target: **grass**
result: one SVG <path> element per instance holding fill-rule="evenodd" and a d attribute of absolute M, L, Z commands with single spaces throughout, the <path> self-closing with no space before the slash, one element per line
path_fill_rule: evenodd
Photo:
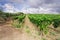
<path fill-rule="evenodd" d="M 17 20 L 13 22 L 12 25 L 13 27 L 17 28 L 21 28 L 21 25 Z"/>
<path fill-rule="evenodd" d="M 50 31 L 51 35 L 56 35 L 56 33 L 55 32 L 51 32 Z"/>
<path fill-rule="evenodd" d="M 27 26 L 26 25 L 26 30 L 24 30 L 28 33 L 30 33 L 29 27 Z"/>
<path fill-rule="evenodd" d="M 36 32 L 37 36 L 38 35 L 42 34 L 40 32 Z"/>
<path fill-rule="evenodd" d="M 60 37 L 56 39 L 56 40 L 60 40 Z"/>
<path fill-rule="evenodd" d="M 25 30 L 27 31 L 25 32 L 30 33 L 30 30 L 28 29 Z"/>
<path fill-rule="evenodd" d="M 42 38 L 42 40 L 47 40 L 44 38 Z"/>

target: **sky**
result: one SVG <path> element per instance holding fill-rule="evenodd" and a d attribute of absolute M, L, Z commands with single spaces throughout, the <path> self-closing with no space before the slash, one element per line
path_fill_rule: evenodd
<path fill-rule="evenodd" d="M 56 13 L 54 14 L 59 13 L 60 13 L 60 0 L 0 0 L 0 9 L 1 9 L 5 12 L 9 12 L 13 13 L 14 12 L 18 12 L 31 13 Z"/>

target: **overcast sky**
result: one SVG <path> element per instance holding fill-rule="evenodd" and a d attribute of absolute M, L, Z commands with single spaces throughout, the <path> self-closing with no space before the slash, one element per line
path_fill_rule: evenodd
<path fill-rule="evenodd" d="M 6 12 L 18 12 L 31 13 L 60 13 L 60 0 L 0 0 L 0 9 L 2 9 Z"/>

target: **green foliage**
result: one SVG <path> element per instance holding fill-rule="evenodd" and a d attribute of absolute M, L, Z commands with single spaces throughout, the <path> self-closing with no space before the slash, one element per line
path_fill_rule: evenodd
<path fill-rule="evenodd" d="M 54 28 L 57 28 L 60 24 L 60 19 L 55 19 L 54 21 L 53 19 L 54 23 L 53 24 Z"/>
<path fill-rule="evenodd" d="M 20 28 L 22 24 L 20 24 L 24 22 L 25 14 L 15 15 L 15 13 L 12 17 L 13 21 L 16 20 L 18 21 L 18 24 L 13 25 L 17 28 Z"/>
<path fill-rule="evenodd" d="M 13 20 L 17 20 L 18 18 L 19 23 L 22 22 L 25 17 L 25 14 L 21 12 L 15 13 L 9 13 L 3 12 L 1 9 L 0 11 L 0 18 L 4 19 L 4 21 L 11 20 L 9 19 Z"/>
<path fill-rule="evenodd" d="M 18 16 L 13 16 L 13 20 L 18 20 L 20 24 L 21 21 L 22 22 L 25 17 L 25 15 L 20 15 Z"/>
<path fill-rule="evenodd" d="M 23 16 L 21 18 L 25 17 L 23 15 L 25 14 L 21 12 L 17 13 L 9 13 L 3 12 L 1 9 L 0 11 L 0 17 L 1 17 L 6 20 L 8 18 L 13 18 L 11 19 L 16 18 L 17 18 L 17 15 L 19 19 L 21 17 L 19 16 Z"/>
<path fill-rule="evenodd" d="M 30 14 L 29 17 L 30 21 L 38 26 L 40 30 L 44 32 L 46 34 L 48 30 L 48 25 L 52 24 L 52 21 L 54 26 L 54 27 L 58 27 L 58 26 L 60 23 L 60 15 L 54 14 L 39 14 L 41 15 L 37 14 Z"/>

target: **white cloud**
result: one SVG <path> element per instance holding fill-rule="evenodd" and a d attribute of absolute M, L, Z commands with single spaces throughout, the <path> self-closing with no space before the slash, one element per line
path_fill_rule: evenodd
<path fill-rule="evenodd" d="M 24 8 L 20 11 L 26 13 L 34 13 L 32 14 L 37 13 L 57 13 L 50 10 L 53 10 L 53 8 L 46 8 L 40 7 L 38 8 Z"/>
<path fill-rule="evenodd" d="M 48 13 L 52 11 L 49 11 L 53 8 L 46 8 L 40 7 L 39 9 L 39 13 Z"/>
<path fill-rule="evenodd" d="M 7 12 L 11 12 L 11 13 L 15 12 L 19 12 L 21 10 L 19 10 L 13 6 L 14 5 L 7 3 L 9 4 L 6 4 L 2 7 L 4 7 L 4 11 Z"/>
<path fill-rule="evenodd" d="M 25 13 L 59 13 L 60 12 L 60 5 L 59 4 L 60 4 L 60 0 L 6 0 L 12 2 L 12 4 L 9 4 L 10 3 L 4 5 L 4 8 L 5 8 L 4 10 L 5 10 L 6 12 L 19 12 L 20 11 Z M 19 8 L 17 9 L 18 5 L 23 6 L 22 8 L 19 10 Z M 15 4 L 15 6 L 13 5 L 12 4 Z M 17 4 L 15 4 L 16 2 Z M 16 6 L 16 8 L 15 7 Z M 17 6 L 16 5 L 17 5 Z"/>
<path fill-rule="evenodd" d="M 9 4 L 6 4 L 3 6 L 5 9 L 4 8 L 5 12 L 11 12 L 11 13 L 15 12 L 19 12 L 30 13 L 57 13 L 55 12 L 51 11 L 54 9 L 52 8 L 51 8 L 44 6 L 46 7 L 41 7 L 41 6 L 38 8 L 34 8 L 24 5 L 24 7 L 20 10 L 14 7 L 14 5 L 7 3 Z M 50 6 L 51 6 L 51 5 L 50 4 Z"/>

